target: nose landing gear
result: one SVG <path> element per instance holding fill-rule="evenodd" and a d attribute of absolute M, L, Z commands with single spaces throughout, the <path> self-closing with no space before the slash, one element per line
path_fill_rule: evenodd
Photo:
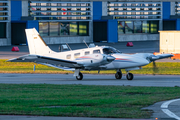
<path fill-rule="evenodd" d="M 122 77 L 122 73 L 121 72 L 117 72 L 115 75 L 116 80 L 117 79 L 121 79 Z"/>
<path fill-rule="evenodd" d="M 115 75 L 116 80 L 117 79 L 121 79 L 122 77 L 122 73 L 120 69 L 118 70 L 117 71 Z"/>

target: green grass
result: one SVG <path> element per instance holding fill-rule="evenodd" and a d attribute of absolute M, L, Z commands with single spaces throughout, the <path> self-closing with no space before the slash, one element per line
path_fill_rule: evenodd
<path fill-rule="evenodd" d="M 6 62 L 6 60 L 2 60 L 1 58 L 0 63 L 0 73 L 52 73 L 57 74 L 61 73 L 63 74 L 70 73 L 74 73 L 70 71 L 66 71 L 50 67 L 33 63 L 10 62 Z M 156 65 L 158 69 L 156 73 L 155 74 L 163 74 L 176 75 L 180 75 L 180 64 L 177 62 L 157 62 Z M 139 70 L 130 71 L 133 73 L 136 74 L 154 74 L 153 70 L 153 65 L 152 63 L 148 65 L 143 67 L 143 69 Z M 114 70 L 106 70 L 99 73 L 103 74 L 114 74 L 117 72 Z M 83 73 L 92 73 L 94 74 L 99 72 L 96 71 L 90 71 L 92 72 L 87 71 L 83 71 Z M 36 71 L 33 71 L 33 68 L 35 64 L 36 66 Z M 122 70 L 123 73 L 126 73 L 125 70 Z"/>
<path fill-rule="evenodd" d="M 145 110 L 141 110 L 141 108 L 146 107 L 155 103 L 156 102 L 180 97 L 180 87 L 142 87 L 120 86 L 98 86 L 76 85 L 59 85 L 37 84 L 19 84 L 21 85 L 13 84 L 0 84 L 0 115 L 29 115 L 52 116 L 67 116 L 90 117 L 102 117 L 125 118 L 148 118 L 152 115 L 152 111 Z M 51 106 L 57 106 L 55 107 L 49 107 Z"/>

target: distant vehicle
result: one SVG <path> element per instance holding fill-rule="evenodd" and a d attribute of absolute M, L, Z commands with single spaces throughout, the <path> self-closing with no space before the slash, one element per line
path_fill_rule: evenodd
<path fill-rule="evenodd" d="M 79 71 L 102 70 L 116 70 L 115 78 L 117 79 L 121 79 L 122 78 L 122 74 L 121 69 L 125 69 L 127 73 L 126 77 L 129 81 L 133 79 L 133 74 L 128 71 L 141 69 L 141 67 L 146 65 L 156 60 L 171 57 L 174 55 L 168 54 L 154 55 L 150 53 L 139 53 L 130 55 L 121 53 L 120 51 L 112 47 L 108 46 L 98 46 L 90 47 L 83 49 L 73 50 L 62 52 L 55 52 L 53 51 L 48 47 L 35 28 L 32 29 L 26 29 L 26 35 L 27 37 L 29 50 L 30 54 L 22 56 L 21 57 L 8 60 L 8 61 L 13 62 L 32 62 L 45 65 L 48 66 L 54 67 L 60 69 L 74 71 L 74 77 L 75 75 L 77 80 L 82 80 L 83 78 L 83 74 Z"/>

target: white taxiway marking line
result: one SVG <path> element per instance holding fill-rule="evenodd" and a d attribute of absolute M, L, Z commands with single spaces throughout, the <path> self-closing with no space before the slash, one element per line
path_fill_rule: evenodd
<path fill-rule="evenodd" d="M 162 111 L 168 115 L 170 117 L 174 118 L 178 120 L 180 120 L 180 117 L 179 117 L 169 110 L 167 109 L 162 109 Z"/>
<path fill-rule="evenodd" d="M 180 99 L 176 99 L 172 100 L 165 102 L 161 105 L 161 108 L 168 108 L 168 105 L 173 102 L 180 100 Z"/>
<path fill-rule="evenodd" d="M 162 111 L 170 117 L 174 118 L 178 120 L 180 120 L 180 117 L 179 117 L 169 110 L 167 109 L 169 104 L 176 101 L 179 101 L 180 99 L 175 99 L 173 100 L 172 100 L 165 102 L 161 105 Z"/>

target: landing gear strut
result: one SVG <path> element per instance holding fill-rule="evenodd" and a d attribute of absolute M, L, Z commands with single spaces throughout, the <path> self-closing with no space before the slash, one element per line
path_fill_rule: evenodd
<path fill-rule="evenodd" d="M 121 70 L 118 70 L 115 75 L 116 80 L 117 79 L 121 79 L 122 78 L 122 74 Z"/>
<path fill-rule="evenodd" d="M 132 80 L 133 78 L 133 74 L 128 72 L 126 76 L 126 77 L 128 80 Z"/>
<path fill-rule="evenodd" d="M 76 76 L 77 81 L 78 80 L 82 80 L 83 79 L 83 75 L 80 71 L 78 76 Z"/>

